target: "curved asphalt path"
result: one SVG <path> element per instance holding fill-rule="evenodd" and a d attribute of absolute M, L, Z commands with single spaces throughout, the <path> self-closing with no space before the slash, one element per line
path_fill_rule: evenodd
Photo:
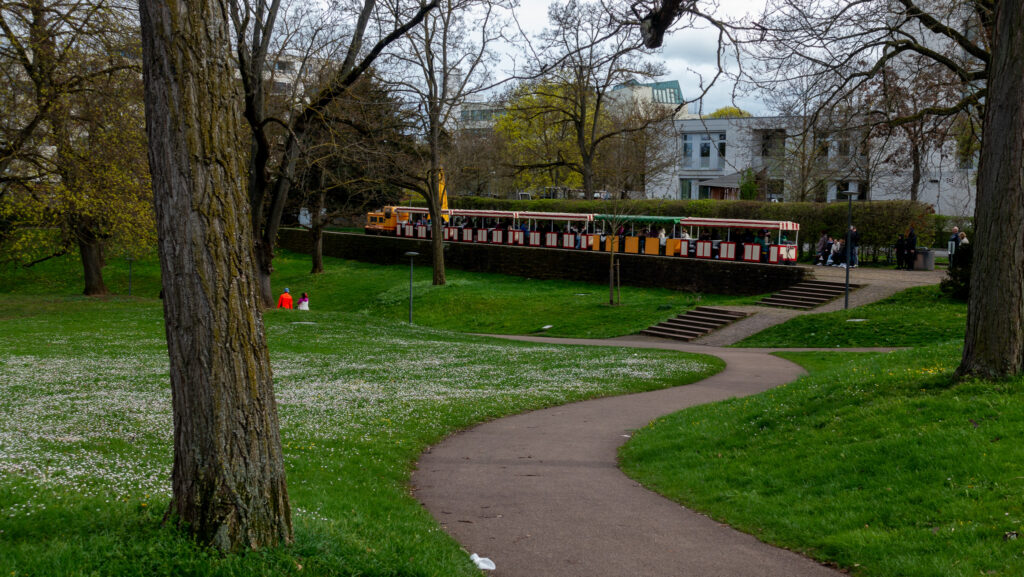
<path fill-rule="evenodd" d="M 497 563 L 493 576 L 554 577 L 573 576 L 816 577 L 842 574 L 795 553 L 772 547 L 646 490 L 620 472 L 617 466 L 617 449 L 633 430 L 644 426 L 652 419 L 694 405 L 754 394 L 791 381 L 803 374 L 801 367 L 760 350 L 715 348 L 640 337 L 594 340 L 511 337 L 516 339 L 556 343 L 659 348 L 710 354 L 727 361 L 724 371 L 697 383 L 665 390 L 581 402 L 499 419 L 456 434 L 422 455 L 412 479 L 415 495 L 453 537 L 468 550 Z"/>

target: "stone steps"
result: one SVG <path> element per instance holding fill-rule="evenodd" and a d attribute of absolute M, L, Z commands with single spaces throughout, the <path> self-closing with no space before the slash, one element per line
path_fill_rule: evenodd
<path fill-rule="evenodd" d="M 843 295 L 845 291 L 845 283 L 823 281 L 805 281 L 773 294 L 757 303 L 759 305 L 802 310 L 808 310 L 821 305 Z M 850 289 L 859 288 L 859 285 L 850 283 Z"/>
<path fill-rule="evenodd" d="M 640 334 L 654 337 L 688 341 L 701 337 L 719 328 L 735 321 L 747 317 L 748 313 L 701 306 L 641 331 Z"/>

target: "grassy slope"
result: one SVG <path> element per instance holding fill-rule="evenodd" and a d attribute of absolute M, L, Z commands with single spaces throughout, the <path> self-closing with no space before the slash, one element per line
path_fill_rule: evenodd
<path fill-rule="evenodd" d="M 371 318 L 328 308 L 372 309 L 377 289 L 406 280 L 402 266 L 374 281 L 382 271 L 330 262 L 345 273 L 317 278 L 316 291 L 297 284 L 307 263 L 282 259 L 278 266 L 294 291 L 307 290 L 315 296 L 313 312 L 269 311 L 266 315 L 296 527 L 296 545 L 266 553 L 221 557 L 200 550 L 158 521 L 167 507 L 171 452 L 169 392 L 160 302 L 150 297 L 91 299 L 53 294 L 78 291 L 71 266 L 57 262 L 31 275 L 21 272 L 0 278 L 0 331 L 0 457 L 0 573 L 7 575 L 476 575 L 464 553 L 409 496 L 406 484 L 411 466 L 422 448 L 453 430 L 496 416 L 592 396 L 643 390 L 685 383 L 720 369 L 720 362 L 694 363 L 694 356 L 651 351 L 540 346 L 487 340 L 388 321 L 385 305 Z M 157 291 L 152 264 L 141 263 L 135 270 L 134 293 L 154 295 Z M 118 268 L 108 267 L 107 284 L 116 290 Z"/>
<path fill-rule="evenodd" d="M 1024 490 L 1024 389 L 1022 379 L 1001 383 L 974 382 L 955 384 L 951 376 L 959 356 L 959 343 L 954 342 L 887 354 L 789 353 L 782 355 L 808 366 L 812 374 L 792 384 L 757 396 L 694 408 L 659 420 L 636 434 L 621 453 L 623 467 L 630 475 L 663 494 L 766 540 L 854 570 L 854 574 L 876 576 L 1024 575 L 1024 558 L 1014 534 L 1024 534 L 1024 507 L 1019 496 Z"/>
<path fill-rule="evenodd" d="M 735 346 L 746 347 L 883 347 L 927 345 L 963 338 L 966 321 L 966 306 L 943 295 L 935 285 L 906 290 L 879 302 L 843 311 L 798 316 L 785 323 L 771 327 L 740 342 Z"/>
<path fill-rule="evenodd" d="M 661 289 L 622 287 L 621 306 L 608 306 L 608 289 L 606 285 L 564 281 L 540 281 L 516 277 L 448 270 L 448 285 L 440 287 L 431 286 L 431 268 L 417 267 L 414 271 L 414 321 L 417 325 L 466 332 L 505 334 L 537 334 L 545 325 L 553 325 L 544 335 L 600 338 L 632 334 L 700 304 L 707 305 L 754 302 L 760 297 L 726 297 L 714 295 L 696 295 Z M 405 322 L 408 318 L 409 271 L 407 266 L 382 266 L 330 258 L 325 259 L 326 273 L 309 276 L 309 256 L 283 251 L 274 261 L 276 271 L 273 281 L 275 295 L 287 287 L 294 295 L 309 292 L 313 309 L 363 313 L 383 322 Z M 0 293 L 63 295 L 80 293 L 82 284 L 80 268 L 71 258 L 41 264 L 29 271 L 10 269 L 0 271 Z M 159 293 L 159 270 L 155 258 L 133 263 L 132 294 L 154 297 Z M 127 294 L 128 282 L 127 263 L 122 259 L 112 259 L 103 272 L 108 286 L 112 293 Z"/>

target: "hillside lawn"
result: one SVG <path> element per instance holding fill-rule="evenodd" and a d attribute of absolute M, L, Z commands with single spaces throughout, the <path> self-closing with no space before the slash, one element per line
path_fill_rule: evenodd
<path fill-rule="evenodd" d="M 169 503 L 172 451 L 170 395 L 161 301 L 153 262 L 133 262 L 133 297 L 82 298 L 74 261 L 54 261 L 29 272 L 4 270 L 0 276 L 0 436 L 0 576 L 189 576 L 373 575 L 451 576 L 479 574 L 465 553 L 411 497 L 407 481 L 419 453 L 448 434 L 484 420 L 581 399 L 686 384 L 722 369 L 715 358 L 660 351 L 538 345 L 494 340 L 398 322 L 374 292 L 390 281 L 408 283 L 407 267 L 351 267 L 333 260 L 327 266 L 337 270 L 314 280 L 306 276 L 307 259 L 278 259 L 282 281 L 313 294 L 312 312 L 270 310 L 265 314 L 295 525 L 295 545 L 264 552 L 223 556 L 196 546 L 178 530 L 160 523 Z M 106 272 L 110 289 L 127 289 L 126 269 L 111 265 Z M 645 295 L 653 307 L 667 298 Z M 356 310 L 369 309 L 368 316 L 329 308 Z M 623 319 L 637 312 L 622 308 Z"/>
<path fill-rule="evenodd" d="M 0 430 L 0 509 L 0 559 L 17 559 L 14 574 L 375 575 L 476 575 L 462 552 L 408 496 L 408 470 L 422 448 L 450 431 L 488 418 L 576 398 L 686 382 L 721 365 L 695 366 L 675 355 L 635 351 L 518 345 L 444 331 L 537 333 L 538 325 L 553 324 L 547 335 L 604 336 L 627 334 L 695 304 L 696 296 L 623 288 L 623 307 L 607 307 L 607 287 L 450 272 L 451 287 L 429 287 L 429 268 L 416 268 L 416 323 L 437 328 L 407 326 L 408 269 L 328 260 L 328 273 L 311 279 L 306 256 L 284 254 L 274 287 L 311 292 L 313 312 L 270 311 L 266 313 L 296 520 L 296 546 L 264 553 L 224 557 L 207 554 L 158 521 L 166 507 L 170 449 L 166 361 L 155 275 L 137 262 L 134 290 L 146 298 L 87 299 L 67 295 L 78 291 L 71 270 L 1 278 L 0 301 L 0 411 L 18 416 Z M 620 454 L 626 473 L 667 496 L 769 542 L 793 549 L 862 576 L 1024 575 L 1024 442 L 1024 380 L 955 382 L 952 375 L 959 358 L 966 308 L 926 286 L 847 312 L 801 316 L 742 342 L 741 346 L 902 346 L 914 349 L 887 353 L 779 353 L 809 369 L 808 377 L 757 396 L 701 406 L 659 419 L 636 433 Z M 118 273 L 116 266 L 108 275 L 108 286 L 116 287 Z"/>

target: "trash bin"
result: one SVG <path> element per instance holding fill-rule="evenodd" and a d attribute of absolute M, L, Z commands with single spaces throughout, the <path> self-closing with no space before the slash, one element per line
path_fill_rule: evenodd
<path fill-rule="evenodd" d="M 919 270 L 930 271 L 934 270 L 935 260 L 935 253 L 927 248 L 918 248 L 916 259 L 914 265 L 914 270 Z"/>

